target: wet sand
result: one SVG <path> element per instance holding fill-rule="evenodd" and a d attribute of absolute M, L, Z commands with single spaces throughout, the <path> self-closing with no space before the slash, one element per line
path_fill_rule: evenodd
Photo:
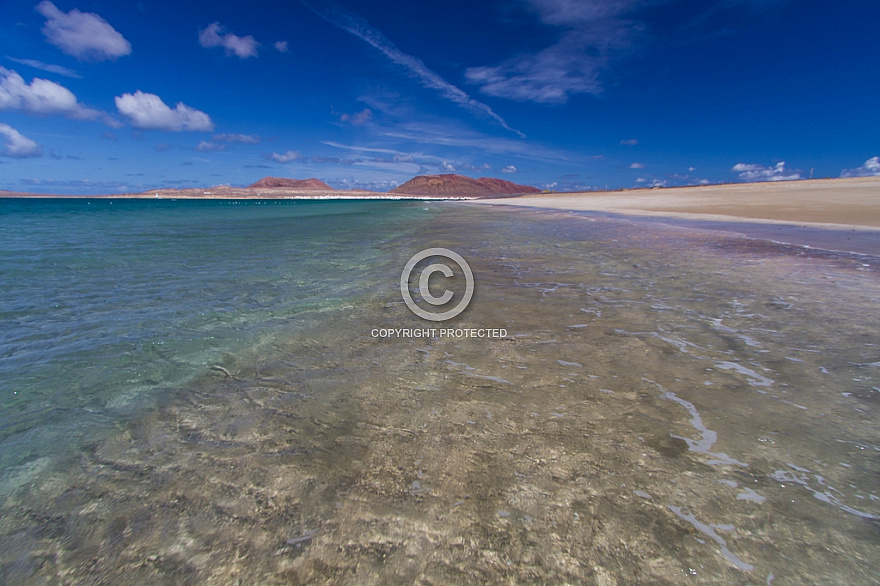
<path fill-rule="evenodd" d="M 630 215 L 697 220 L 802 225 L 852 230 L 880 230 L 880 176 L 863 178 L 825 179 L 787 182 L 736 184 L 692 187 L 533 195 L 483 200 L 474 203 L 493 205 L 508 205 L 577 211 L 606 212 Z"/>
<path fill-rule="evenodd" d="M 622 220 L 634 223 L 655 223 L 689 230 L 719 232 L 746 237 L 752 239 L 831 251 L 855 253 L 865 255 L 880 256 L 880 230 L 852 228 L 840 229 L 821 224 L 777 223 L 746 221 L 690 219 L 664 216 L 632 215 L 603 212 L 571 212 L 572 214 Z"/>

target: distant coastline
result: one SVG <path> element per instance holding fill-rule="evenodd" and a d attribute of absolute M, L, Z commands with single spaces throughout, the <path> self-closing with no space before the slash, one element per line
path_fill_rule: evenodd
<path fill-rule="evenodd" d="M 475 179 L 455 174 L 417 176 L 388 192 L 377 192 L 365 190 L 336 190 L 316 178 L 300 179 L 266 177 L 246 187 L 221 186 L 180 189 L 153 189 L 138 193 L 103 194 L 97 195 L 59 195 L 4 191 L 0 191 L 0 198 L 106 198 L 149 199 L 293 199 L 316 200 L 361 200 L 370 199 L 393 200 L 464 200 L 540 193 L 537 188 L 517 184 L 501 179 L 486 177 Z"/>
<path fill-rule="evenodd" d="M 0 190 L 0 198 L 107 199 L 176 199 L 199 200 L 361 200 L 369 199 L 390 200 L 412 199 L 417 200 L 450 200 L 473 199 L 475 197 L 461 196 L 441 197 L 413 195 L 400 195 L 362 190 L 311 190 L 280 188 L 255 189 L 224 187 L 177 189 L 159 189 L 136 193 L 103 194 L 93 195 L 62 195 L 4 191 Z"/>
<path fill-rule="evenodd" d="M 157 189 L 136 193 L 88 195 L 66 195 L 0 191 L 0 198 L 120 199 L 255 200 L 383 200 L 466 201 L 486 205 L 502 205 L 586 212 L 597 212 L 635 216 L 723 222 L 742 222 L 821 227 L 835 229 L 880 231 L 880 176 L 771 182 L 738 183 L 698 186 L 630 189 L 588 192 L 550 192 L 519 194 L 453 193 L 408 193 L 397 190 L 382 192 L 359 190 L 305 189 L 278 187 L 265 188 L 220 186 L 207 188 Z"/>
<path fill-rule="evenodd" d="M 226 188 L 222 190 L 215 189 L 155 190 L 139 193 L 80 195 L 39 194 L 35 193 L 0 191 L 0 199 L 9 198 L 32 199 L 113 199 L 168 200 L 179 199 L 184 200 L 381 200 L 385 201 L 394 200 L 457 201 L 478 199 L 472 196 L 453 196 L 395 195 L 382 192 L 360 191 L 344 191 L 322 192 L 311 190 L 290 190 L 274 189 L 257 192 L 246 188 Z"/>

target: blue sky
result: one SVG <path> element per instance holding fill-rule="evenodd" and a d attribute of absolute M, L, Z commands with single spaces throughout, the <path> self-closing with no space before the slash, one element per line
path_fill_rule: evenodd
<path fill-rule="evenodd" d="M 164 187 L 245 186 L 267 175 L 321 179 L 337 188 L 389 189 L 419 174 L 449 173 L 499 177 L 545 189 L 568 190 L 771 180 L 880 174 L 880 77 L 878 73 L 880 2 L 859 0 L 837 3 L 814 0 L 526 0 L 444 1 L 292 0 L 285 2 L 193 2 L 81 0 L 0 1 L 0 189 L 52 193 L 110 193 Z"/>

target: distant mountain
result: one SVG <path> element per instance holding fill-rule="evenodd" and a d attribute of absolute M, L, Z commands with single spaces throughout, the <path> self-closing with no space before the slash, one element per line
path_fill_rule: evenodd
<path fill-rule="evenodd" d="M 331 187 L 325 183 L 317 179 L 313 178 L 300 180 L 295 179 L 272 177 L 266 177 L 247 187 L 250 188 L 283 188 L 305 190 L 315 190 L 334 191 Z"/>
<path fill-rule="evenodd" d="M 388 193 L 395 195 L 415 195 L 445 197 L 467 196 L 474 197 L 487 197 L 503 195 L 513 195 L 531 193 L 540 193 L 539 189 L 529 186 L 520 185 L 501 179 L 485 177 L 474 179 L 465 176 L 454 174 L 416 176 Z"/>

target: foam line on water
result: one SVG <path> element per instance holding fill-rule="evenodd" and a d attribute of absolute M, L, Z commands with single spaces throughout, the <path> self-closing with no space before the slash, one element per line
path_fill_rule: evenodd
<path fill-rule="evenodd" d="M 765 377 L 746 367 L 734 362 L 725 361 L 715 362 L 715 367 L 724 370 L 730 370 L 746 376 L 749 378 L 748 384 L 752 386 L 760 386 L 762 387 L 771 386 L 775 381 L 769 378 Z"/>
<path fill-rule="evenodd" d="M 677 439 L 681 439 L 686 442 L 690 451 L 706 454 L 714 458 L 706 463 L 713 464 L 737 465 L 747 467 L 747 464 L 731 457 L 724 453 L 713 453 L 710 448 L 717 442 L 717 432 L 707 428 L 704 424 L 700 414 L 694 405 L 690 402 L 677 396 L 674 392 L 668 390 L 655 381 L 643 377 L 642 380 L 654 384 L 661 390 L 663 398 L 673 401 L 684 407 L 691 415 L 690 423 L 700 434 L 699 440 L 673 435 Z"/>
<path fill-rule="evenodd" d="M 831 493 L 834 492 L 842 494 L 839 490 L 825 483 L 824 477 L 820 475 L 813 475 L 816 481 L 827 489 L 825 490 L 819 490 L 812 488 L 808 481 L 810 470 L 789 463 L 787 464 L 794 472 L 787 470 L 777 470 L 770 476 L 774 479 L 778 481 L 802 486 L 810 492 L 817 500 L 831 504 L 846 512 L 862 518 L 873 520 L 880 520 L 880 516 L 853 508 L 845 504 L 838 498 Z"/>
<path fill-rule="evenodd" d="M 709 525 L 702 522 L 692 513 L 684 513 L 680 507 L 667 505 L 668 508 L 681 519 L 688 522 L 699 531 L 717 543 L 723 556 L 731 562 L 734 566 L 743 571 L 750 571 L 754 570 L 754 566 L 742 560 L 732 553 L 728 547 L 725 539 L 718 535 L 716 529 L 725 530 L 733 530 L 732 526 L 726 525 Z"/>

